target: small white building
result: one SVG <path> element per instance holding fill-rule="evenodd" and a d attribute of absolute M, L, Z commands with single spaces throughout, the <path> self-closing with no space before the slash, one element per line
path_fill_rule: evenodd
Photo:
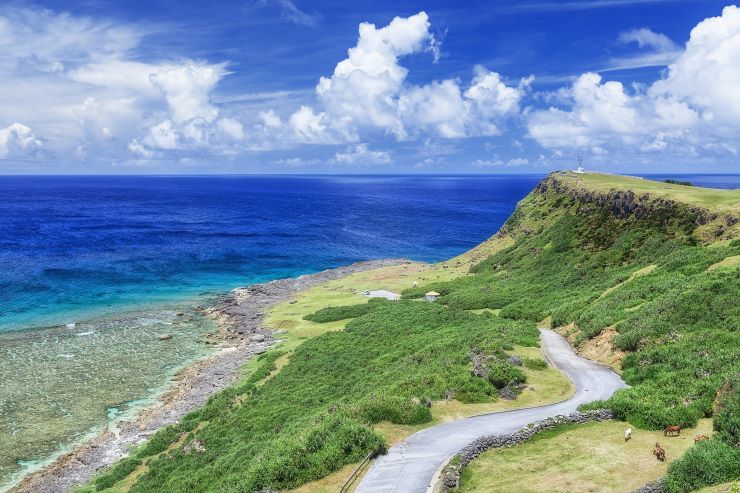
<path fill-rule="evenodd" d="M 588 172 L 582 167 L 580 166 L 574 171 L 572 172 L 579 174 L 584 174 Z"/>
<path fill-rule="evenodd" d="M 371 298 L 384 298 L 390 300 L 397 300 L 400 298 L 400 294 L 387 290 L 380 289 L 382 290 L 373 290 L 365 291 L 361 292 L 361 295 Z"/>
<path fill-rule="evenodd" d="M 440 295 L 441 294 L 435 291 L 430 291 L 425 294 L 425 300 L 430 301 L 436 301 L 436 300 Z"/>

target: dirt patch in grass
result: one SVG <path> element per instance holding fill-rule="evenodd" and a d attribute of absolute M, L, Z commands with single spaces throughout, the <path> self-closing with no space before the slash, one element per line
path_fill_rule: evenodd
<path fill-rule="evenodd" d="M 658 266 L 655 264 L 651 264 L 634 272 L 629 278 L 624 281 L 613 286 L 604 291 L 599 298 L 603 298 L 613 291 L 617 289 L 627 283 L 640 276 L 646 275 L 651 273 Z"/>
<path fill-rule="evenodd" d="M 574 322 L 565 326 L 556 328 L 555 331 L 564 336 L 575 349 L 578 354 L 585 358 L 608 366 L 612 368 L 617 372 L 621 372 L 621 363 L 626 354 L 615 347 L 613 343 L 614 338 L 619 334 L 615 327 L 611 326 L 606 328 L 598 335 L 591 339 L 587 339 L 578 345 L 576 345 L 580 331 Z"/>
<path fill-rule="evenodd" d="M 308 483 L 298 488 L 289 490 L 285 493 L 334 493 L 338 492 L 356 468 L 358 464 L 350 464 L 335 472 L 319 480 Z M 352 486 L 348 491 L 348 493 L 354 492 L 361 479 L 361 476 L 354 481 Z"/>
<path fill-rule="evenodd" d="M 708 267 L 708 271 L 714 270 L 720 268 L 730 268 L 736 266 L 740 264 L 740 255 L 736 256 L 732 256 L 728 257 L 723 260 Z"/>
<path fill-rule="evenodd" d="M 462 479 L 461 492 L 472 493 L 516 492 L 520 493 L 559 492 L 629 492 L 642 485 L 665 475 L 669 463 L 678 458 L 693 444 L 693 435 L 698 434 L 711 435 L 711 420 L 703 419 L 695 429 L 684 430 L 680 437 L 664 437 L 662 432 L 633 429 L 633 439 L 624 443 L 623 434 L 629 424 L 622 422 L 591 423 L 515 447 L 490 451 L 483 454 L 465 469 Z M 666 450 L 667 462 L 660 462 L 651 454 L 657 441 Z"/>
<path fill-rule="evenodd" d="M 622 359 L 626 356 L 626 353 L 614 347 L 613 340 L 619 333 L 614 326 L 605 328 L 597 337 L 584 341 L 578 348 L 578 353 L 585 358 L 604 364 L 620 372 Z"/>

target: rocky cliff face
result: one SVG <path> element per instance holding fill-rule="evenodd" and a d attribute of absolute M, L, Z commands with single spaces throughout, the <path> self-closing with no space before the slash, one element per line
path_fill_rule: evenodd
<path fill-rule="evenodd" d="M 730 230 L 737 222 L 737 218 L 730 213 L 721 214 L 701 207 L 693 206 L 657 196 L 652 196 L 648 193 L 637 194 L 629 190 L 616 190 L 605 192 L 575 186 L 559 178 L 557 174 L 552 174 L 538 184 L 533 193 L 542 195 L 551 191 L 556 193 L 565 195 L 582 204 L 578 211 L 587 214 L 590 210 L 589 206 L 606 207 L 615 218 L 625 220 L 633 217 L 639 220 L 643 219 L 664 220 L 679 217 L 696 227 L 703 227 L 709 234 L 704 236 L 714 239 L 728 239 L 733 236 Z"/>

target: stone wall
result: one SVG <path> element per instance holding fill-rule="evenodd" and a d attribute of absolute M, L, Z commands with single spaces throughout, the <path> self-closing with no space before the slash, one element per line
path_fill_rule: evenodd
<path fill-rule="evenodd" d="M 610 410 L 603 409 L 594 411 L 576 412 L 566 416 L 560 415 L 545 419 L 528 425 L 513 433 L 505 435 L 497 435 L 480 437 L 459 452 L 442 471 L 440 481 L 442 492 L 448 492 L 459 487 L 460 475 L 462 469 L 484 452 L 491 449 L 514 446 L 525 442 L 537 433 L 565 424 L 582 423 L 597 421 L 605 421 L 613 419 L 613 415 Z M 653 490 L 645 490 L 645 493 L 649 493 Z"/>
<path fill-rule="evenodd" d="M 664 477 L 646 484 L 635 490 L 631 493 L 667 493 L 667 490 Z"/>

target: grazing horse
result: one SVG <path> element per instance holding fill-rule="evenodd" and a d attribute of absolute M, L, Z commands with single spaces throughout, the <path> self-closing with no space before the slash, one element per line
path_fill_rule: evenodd
<path fill-rule="evenodd" d="M 665 450 L 661 447 L 659 443 L 656 442 L 654 452 L 653 450 L 653 455 L 655 455 L 657 459 L 658 460 L 662 462 L 665 461 Z"/>
<path fill-rule="evenodd" d="M 709 440 L 709 437 L 706 435 L 696 435 L 694 438 L 694 442 L 695 444 L 701 441 L 708 440 Z"/>
<path fill-rule="evenodd" d="M 664 436 L 680 436 L 681 428 L 681 427 L 677 425 L 672 425 L 674 426 L 668 426 L 668 427 L 664 429 Z"/>
<path fill-rule="evenodd" d="M 632 430 L 633 429 L 629 428 L 625 430 L 624 437 L 624 441 L 626 442 L 632 439 Z"/>

